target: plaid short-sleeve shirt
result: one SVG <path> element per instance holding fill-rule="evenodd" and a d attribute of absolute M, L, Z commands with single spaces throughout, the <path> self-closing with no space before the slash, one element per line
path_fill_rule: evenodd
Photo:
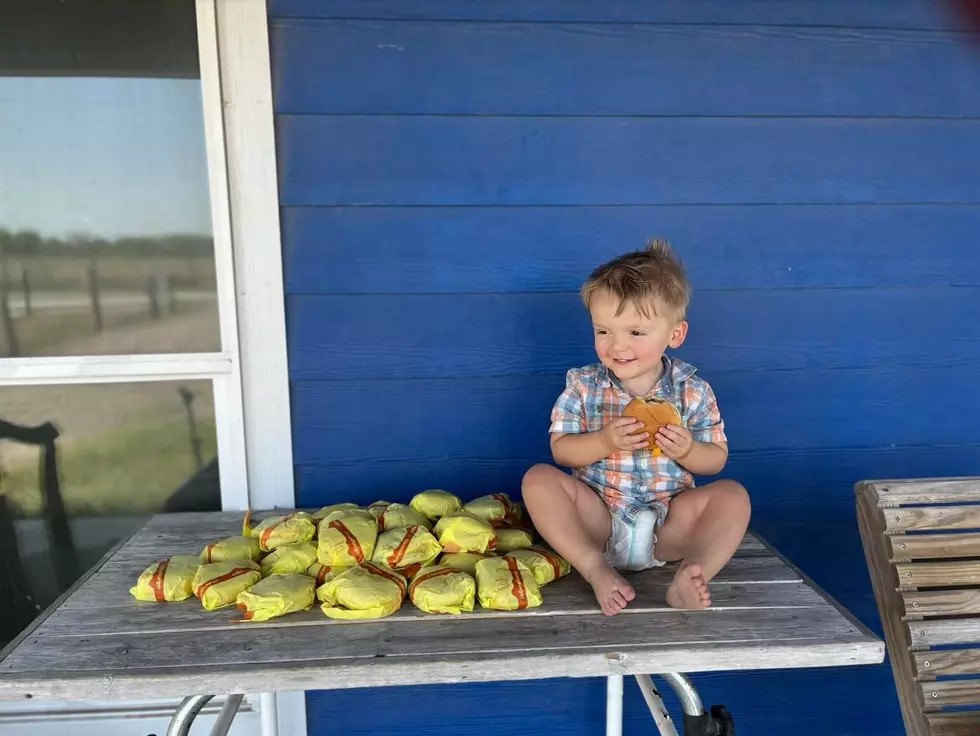
<path fill-rule="evenodd" d="M 617 452 L 591 465 L 573 469 L 573 475 L 597 491 L 610 507 L 624 509 L 665 504 L 675 493 L 694 486 L 693 477 L 685 468 L 663 455 L 655 456 L 648 450 Z M 599 430 L 609 422 L 621 415 L 626 406 L 634 397 L 604 365 L 599 363 L 567 371 L 566 386 L 553 407 L 550 430 L 552 434 L 581 433 Z M 709 384 L 697 375 L 694 367 L 681 360 L 664 356 L 664 374 L 649 395 L 670 400 L 679 410 L 684 424 L 691 432 L 695 440 L 703 442 L 727 441 L 724 426 L 715 395 Z"/>

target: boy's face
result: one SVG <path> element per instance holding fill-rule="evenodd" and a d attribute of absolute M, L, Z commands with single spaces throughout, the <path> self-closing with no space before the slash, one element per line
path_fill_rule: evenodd
<path fill-rule="evenodd" d="M 687 332 L 687 323 L 669 318 L 667 309 L 660 305 L 654 305 L 656 309 L 648 310 L 650 316 L 645 316 L 630 303 L 626 303 L 619 314 L 620 302 L 608 292 L 600 291 L 594 294 L 590 303 L 590 311 L 594 328 L 596 353 L 603 364 L 608 368 L 632 391 L 642 394 L 649 392 L 660 376 L 662 355 L 667 347 L 677 348 L 683 343 Z"/>

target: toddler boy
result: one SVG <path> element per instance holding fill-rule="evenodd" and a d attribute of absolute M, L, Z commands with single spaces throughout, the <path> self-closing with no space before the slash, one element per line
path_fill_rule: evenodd
<path fill-rule="evenodd" d="M 537 530 L 592 586 L 604 614 L 618 614 L 635 596 L 635 590 L 615 569 L 640 570 L 673 562 L 681 562 L 665 596 L 669 606 L 698 610 L 711 604 L 707 584 L 732 557 L 744 535 L 751 515 L 746 489 L 732 480 L 719 480 L 695 489 L 693 475 L 717 475 L 727 463 L 728 449 L 723 423 L 713 390 L 691 365 L 665 354 L 666 348 L 680 348 L 688 332 L 686 317 L 691 291 L 682 265 L 665 241 L 655 240 L 644 250 L 623 255 L 595 269 L 580 292 L 592 319 L 598 363 L 567 371 L 565 388 L 553 407 L 549 438 L 555 463 L 572 469 L 571 475 L 549 464 L 536 465 L 527 472 L 521 485 L 525 504 Z M 650 438 L 639 421 L 621 416 L 629 400 L 654 396 L 672 401 L 682 416 L 682 425 L 663 426 Z"/>

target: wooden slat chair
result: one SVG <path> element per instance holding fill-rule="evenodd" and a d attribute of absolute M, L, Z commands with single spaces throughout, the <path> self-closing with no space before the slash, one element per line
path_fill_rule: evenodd
<path fill-rule="evenodd" d="M 980 612 L 980 478 L 862 481 L 856 487 L 858 523 L 908 735 L 975 736 L 980 733 L 980 711 L 968 707 L 980 708 L 980 614 Z"/>

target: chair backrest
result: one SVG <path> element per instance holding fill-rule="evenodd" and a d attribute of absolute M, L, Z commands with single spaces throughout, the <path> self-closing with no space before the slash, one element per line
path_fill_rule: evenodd
<path fill-rule="evenodd" d="M 856 485 L 858 523 L 908 735 L 975 736 L 980 733 L 980 710 L 968 710 L 969 705 L 980 709 L 980 651 L 980 639 L 980 478 L 956 478 L 948 479 L 913 479 L 864 481 Z"/>

